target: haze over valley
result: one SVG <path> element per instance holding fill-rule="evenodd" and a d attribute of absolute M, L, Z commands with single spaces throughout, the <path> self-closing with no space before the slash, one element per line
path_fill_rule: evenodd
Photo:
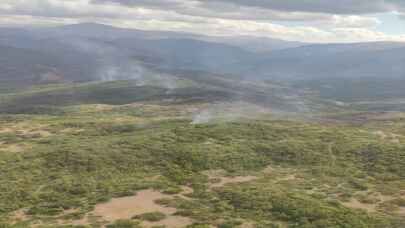
<path fill-rule="evenodd" d="M 149 1 L 127 0 L 54 0 L 22 1 L 3 0 L 0 4 L 0 228 L 80 228 L 89 227 L 130 228 L 405 228 L 405 47 L 405 6 L 402 1 L 388 0 L 309 1 L 165 0 Z"/>

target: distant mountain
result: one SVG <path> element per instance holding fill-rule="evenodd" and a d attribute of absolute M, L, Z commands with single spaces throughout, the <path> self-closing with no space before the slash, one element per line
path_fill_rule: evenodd
<path fill-rule="evenodd" d="M 119 28 L 101 24 L 91 23 L 83 23 L 81 24 L 76 24 L 58 27 L 46 28 L 31 30 L 31 33 L 35 34 L 36 37 L 47 38 L 62 38 L 71 37 L 94 38 L 105 40 L 111 40 L 123 38 L 154 39 L 190 39 L 225 44 L 245 49 L 246 50 L 256 52 L 268 52 L 274 50 L 280 50 L 280 49 L 297 47 L 305 45 L 305 43 L 287 41 L 262 37 L 242 36 L 208 36 L 188 33 L 165 31 L 147 31 L 132 29 Z"/>
<path fill-rule="evenodd" d="M 182 72 L 193 72 L 198 71 L 220 75 L 225 78 L 234 79 L 283 81 L 300 86 L 307 85 L 312 88 L 324 91 L 324 85 L 331 89 L 338 84 L 340 89 L 342 83 L 336 83 L 340 80 L 354 81 L 374 79 L 375 85 L 385 85 L 381 80 L 390 80 L 389 86 L 395 84 L 396 79 L 405 78 L 405 43 L 395 42 L 381 42 L 338 44 L 308 44 L 265 38 L 238 36 L 240 37 L 214 37 L 183 33 L 155 31 L 145 31 L 119 28 L 98 24 L 78 24 L 66 26 L 47 28 L 26 29 L 0 28 L 0 79 L 3 87 L 10 83 L 14 85 L 26 85 L 59 81 L 80 81 L 130 79 L 156 72 L 160 74 L 173 74 L 177 71 Z M 389 93 L 384 91 L 390 89 L 383 87 L 384 94 Z"/>
<path fill-rule="evenodd" d="M 32 29 L 29 31 L 37 37 L 44 38 L 60 38 L 73 37 L 92 38 L 96 38 L 106 40 L 111 40 L 119 38 L 129 37 L 148 38 L 158 37 L 159 38 L 164 35 L 159 32 L 151 32 L 132 29 L 127 29 L 119 28 L 101 24 L 91 23 L 84 23 L 80 24 L 75 24 L 63 26 L 44 28 L 40 28 Z"/>
<path fill-rule="evenodd" d="M 405 60 L 405 43 L 395 42 L 373 42 L 369 43 L 339 44 L 321 44 L 305 46 L 289 49 L 274 51 L 265 56 L 259 61 L 254 60 L 245 64 L 250 68 L 246 71 L 255 71 L 258 76 L 267 78 L 290 79 L 297 79 L 301 80 L 306 79 L 334 77 L 346 78 L 373 77 L 405 77 L 405 68 L 403 64 Z"/>
<path fill-rule="evenodd" d="M 229 36 L 231 37 L 224 36 L 220 37 L 212 36 L 203 36 L 199 37 L 195 37 L 195 39 L 200 39 L 204 41 L 223 43 L 233 46 L 239 47 L 249 51 L 260 53 L 264 53 L 282 49 L 293 48 L 303 46 L 308 44 L 302 42 L 286 41 L 278 39 L 274 39 L 265 37 L 243 36 Z"/>
<path fill-rule="evenodd" d="M 27 59 L 27 69 L 21 66 L 21 78 L 25 78 L 28 71 L 35 75 L 44 73 L 28 66 L 37 66 L 40 59 L 49 58 L 49 60 L 41 63 L 40 65 L 50 64 L 53 69 L 63 75 L 63 79 L 69 81 L 81 80 L 82 81 L 98 79 L 123 79 L 136 77 L 145 68 L 174 70 L 179 69 L 198 70 L 223 73 L 232 72 L 235 65 L 238 65 L 248 59 L 254 59 L 256 54 L 231 45 L 188 38 L 166 38 L 172 33 L 149 32 L 121 29 L 103 25 L 93 24 L 81 24 L 69 26 L 18 31 L 7 33 L 0 33 L 0 45 L 7 47 L 12 47 L 16 50 L 25 50 L 37 53 L 36 57 Z M 8 64 L 0 65 L 0 73 L 11 64 L 19 65 L 19 58 L 10 58 Z M 11 50 L 3 53 L 4 58 L 13 54 Z M 57 64 L 53 62 L 64 63 Z M 27 54 L 27 56 L 35 56 Z"/>
<path fill-rule="evenodd" d="M 39 48 L 35 50 L 31 49 L 11 47 L 7 46 L 0 46 L 0 83 L 1 87 L 15 87 L 28 86 L 36 84 L 51 83 L 66 81 L 85 81 L 88 76 L 93 74 L 94 67 L 96 66 L 96 61 L 82 53 L 73 51 L 49 50 Z"/>
<path fill-rule="evenodd" d="M 201 70 L 216 73 L 229 73 L 234 71 L 233 68 L 238 65 L 249 60 L 255 59 L 258 55 L 252 52 L 245 51 L 245 50 L 228 45 L 197 40 L 189 39 L 152 39 L 154 40 L 128 38 L 115 40 L 112 43 L 121 50 L 131 50 L 130 52 L 135 56 L 140 53 L 145 57 L 158 59 L 159 61 L 156 66 L 157 68 L 178 69 Z"/>

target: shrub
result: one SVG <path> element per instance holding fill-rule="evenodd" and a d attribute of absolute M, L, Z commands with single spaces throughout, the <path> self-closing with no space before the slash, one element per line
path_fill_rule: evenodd
<path fill-rule="evenodd" d="M 107 225 L 106 227 L 109 228 L 138 228 L 140 227 L 139 224 L 133 221 L 129 220 L 118 220 L 116 221 L 112 224 Z"/>
<path fill-rule="evenodd" d="M 166 218 L 166 215 L 160 212 L 149 212 L 151 213 L 146 213 L 139 215 L 134 216 L 133 219 L 138 219 L 147 221 L 154 222 L 160 221 Z"/>

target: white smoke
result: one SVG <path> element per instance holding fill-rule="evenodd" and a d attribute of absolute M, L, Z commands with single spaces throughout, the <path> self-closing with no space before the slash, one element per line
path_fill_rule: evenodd
<path fill-rule="evenodd" d="M 164 74 L 150 70 L 143 66 L 139 63 L 135 61 L 130 62 L 117 64 L 112 64 L 101 67 L 98 74 L 98 78 L 103 81 L 131 80 L 135 82 L 137 86 L 154 86 L 167 89 L 167 93 L 169 93 L 173 90 L 179 87 L 179 79 L 172 75 Z"/>
<path fill-rule="evenodd" d="M 230 122 L 242 119 L 255 119 L 271 113 L 270 109 L 253 104 L 244 102 L 234 102 L 230 103 L 222 103 L 212 104 L 205 108 L 201 110 L 193 116 L 191 124 L 204 124 L 214 122 Z"/>
<path fill-rule="evenodd" d="M 103 67 L 99 70 L 99 78 L 103 81 L 127 80 L 133 80 L 140 81 L 140 84 L 143 84 L 142 81 L 145 76 L 146 73 L 144 69 L 140 65 L 135 62 L 133 63 L 128 63 L 116 65 L 107 65 Z"/>
<path fill-rule="evenodd" d="M 203 110 L 203 111 L 197 114 L 193 117 L 192 124 L 203 124 L 208 123 L 213 119 L 213 115 L 211 111 L 212 110 Z"/>

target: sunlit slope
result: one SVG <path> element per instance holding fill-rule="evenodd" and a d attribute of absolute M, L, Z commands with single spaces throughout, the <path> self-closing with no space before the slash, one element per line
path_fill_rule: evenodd
<path fill-rule="evenodd" d="M 248 82 L 236 79 L 227 79 L 222 76 L 202 72 L 190 71 L 176 71 L 169 75 L 152 74 L 148 77 L 142 77 L 132 80 L 61 84 L 54 84 L 38 86 L 23 90 L 19 89 L 6 92 L 0 95 L 0 113 L 24 114 L 39 113 L 46 114 L 53 111 L 57 112 L 62 107 L 70 105 L 87 104 L 100 104 L 117 105 L 130 104 L 136 102 L 183 103 L 246 102 L 265 107 L 280 112 L 303 113 L 322 110 L 328 107 L 332 112 L 336 107 L 321 101 L 305 91 L 274 83 L 266 82 Z"/>
<path fill-rule="evenodd" d="M 0 122 L 0 218 L 3 223 L 15 224 L 19 227 L 29 227 L 36 223 L 54 227 L 70 225 L 94 226 L 114 223 L 119 227 L 138 227 L 156 224 L 170 224 L 174 220 L 179 224 L 191 227 L 235 227 L 248 224 L 258 227 L 403 227 L 405 176 L 404 135 L 400 130 L 401 118 L 395 118 L 397 128 L 388 128 L 383 123 L 358 127 L 342 124 L 273 120 L 271 114 L 251 119 L 243 118 L 230 121 L 207 121 L 202 124 L 193 124 L 193 118 L 207 107 L 199 102 L 165 105 L 142 102 L 125 105 L 76 105 L 63 107 L 64 112 L 57 115 L 0 115 Z M 117 210 L 127 212 L 115 214 Z M 392 120 L 386 118 L 387 125 Z"/>

